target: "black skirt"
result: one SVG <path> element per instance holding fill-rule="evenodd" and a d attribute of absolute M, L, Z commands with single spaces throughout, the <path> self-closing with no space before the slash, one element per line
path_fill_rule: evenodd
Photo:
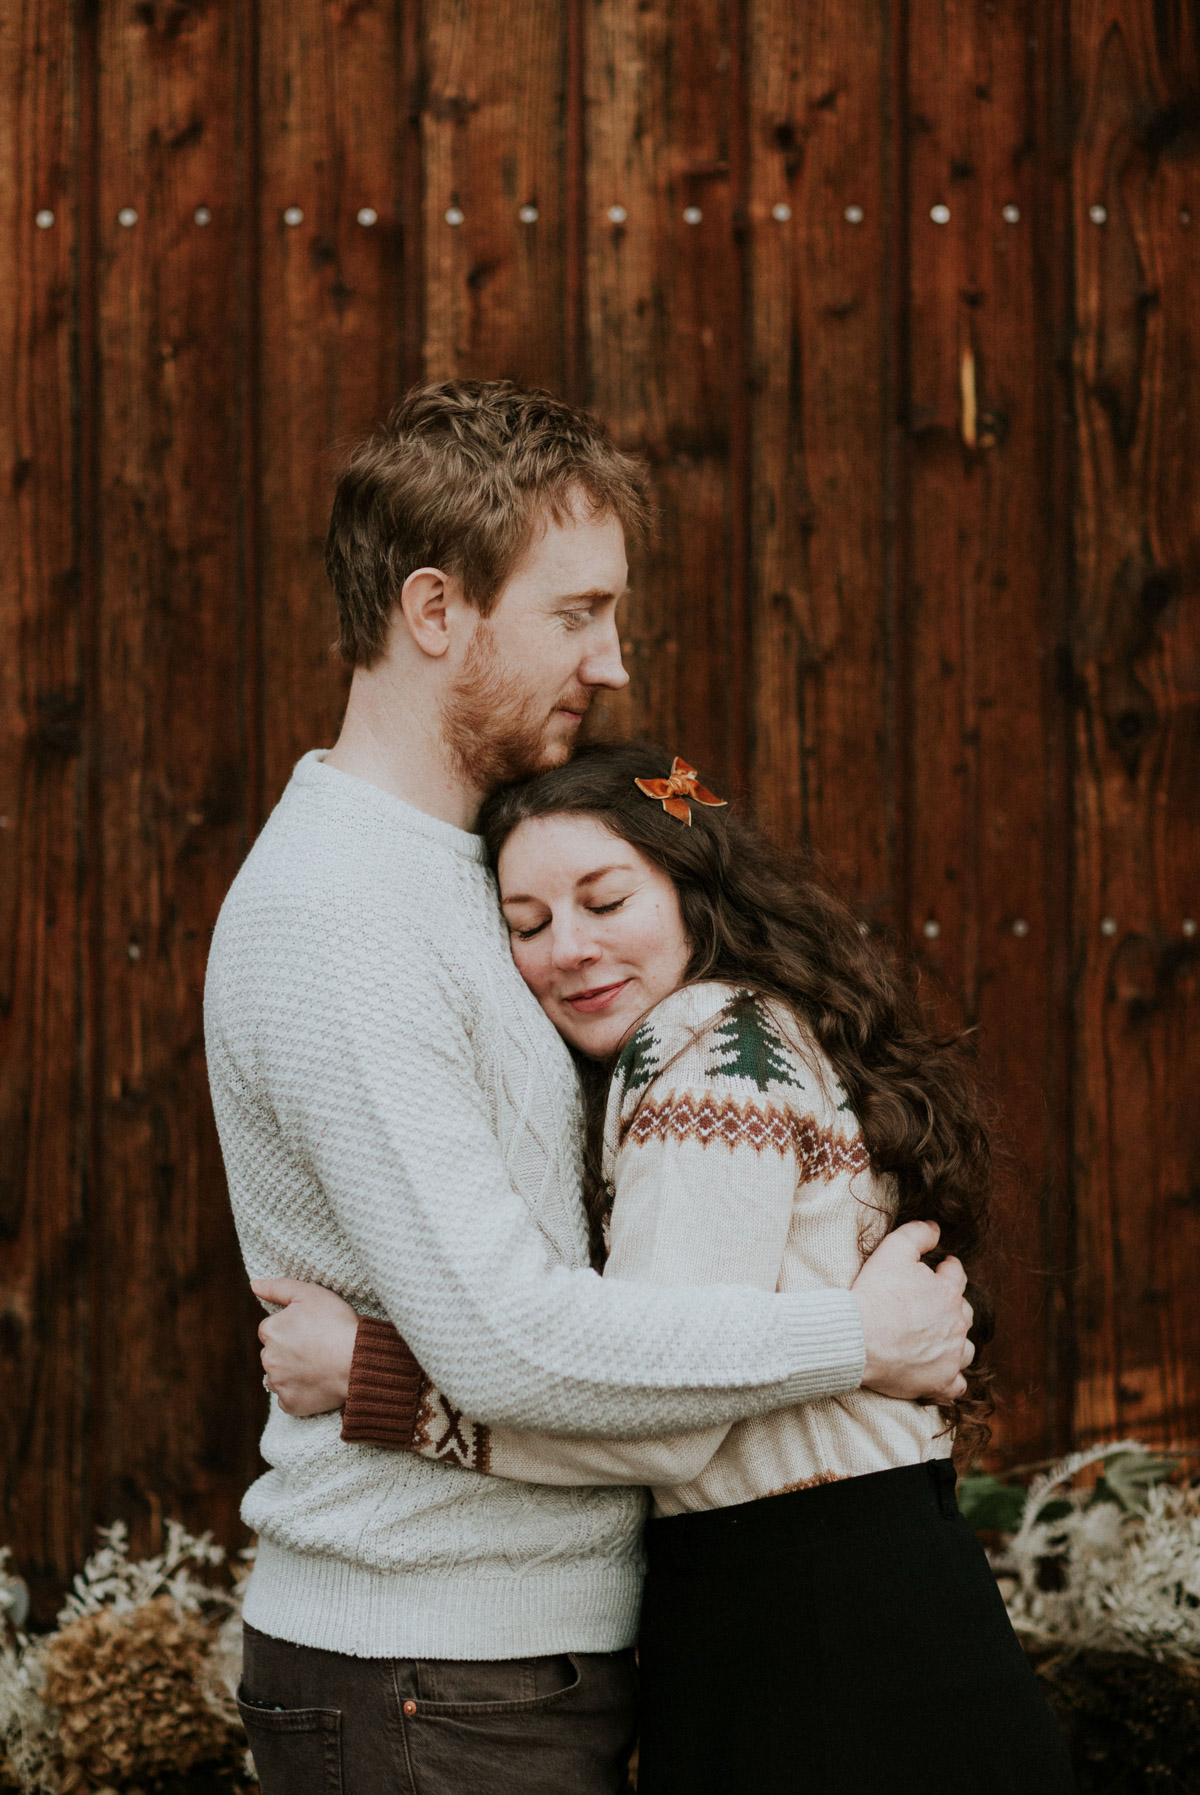
<path fill-rule="evenodd" d="M 638 1795 L 1069 1795 L 1075 1786 L 1064 1741 L 1016 1639 L 984 1553 L 956 1508 L 954 1467 L 940 1461 L 847 1480 L 718 1510 L 652 1521 L 646 1531 L 649 1562 L 639 1646 L 643 1712 Z"/>

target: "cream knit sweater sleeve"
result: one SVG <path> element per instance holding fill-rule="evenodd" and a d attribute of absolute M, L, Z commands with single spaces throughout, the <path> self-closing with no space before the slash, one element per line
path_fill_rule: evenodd
<path fill-rule="evenodd" d="M 734 1136 L 714 1155 L 698 1130 L 638 1129 L 642 1100 L 668 1084 L 675 1100 L 716 1115 L 744 1095 L 739 1080 L 714 1068 L 712 1013 L 721 1000 L 712 987 L 675 994 L 653 1013 L 623 1055 L 615 1074 L 606 1133 L 606 1166 L 614 1195 L 605 1283 L 622 1282 L 672 1289 L 721 1285 L 775 1291 L 801 1173 L 794 1134 L 765 1154 L 749 1132 Z M 417 1448 L 425 1457 L 451 1459 L 502 1477 L 549 1484 L 686 1484 L 697 1478 L 729 1433 L 726 1425 L 627 1442 L 588 1438 L 558 1438 L 532 1431 L 481 1426 L 454 1411 L 431 1383 L 424 1388 L 416 1429 Z M 662 1077 L 639 1078 L 639 1042 L 652 1036 Z"/>
<path fill-rule="evenodd" d="M 275 981 L 284 1008 L 271 1019 L 271 1032 L 304 1048 L 274 1055 L 270 1080 L 255 1077 L 265 1020 L 254 1011 L 253 1034 L 238 1040 L 239 991 L 224 986 L 236 969 L 221 955 L 210 969 L 208 1000 L 210 1072 L 226 1138 L 237 1137 L 236 1110 L 270 1100 L 280 1135 L 318 1179 L 325 1202 L 386 1312 L 454 1408 L 501 1425 L 629 1439 L 722 1423 L 858 1385 L 864 1348 L 857 1309 L 844 1290 L 779 1296 L 745 1288 L 663 1291 L 554 1263 L 508 1176 L 473 1045 L 479 999 L 450 971 L 434 936 L 421 952 L 409 909 L 358 905 L 355 887 L 333 885 L 289 978 Z M 255 1273 L 252 1214 L 242 1231 L 248 1264 Z M 406 953 L 396 954 L 396 935 L 407 936 Z"/>

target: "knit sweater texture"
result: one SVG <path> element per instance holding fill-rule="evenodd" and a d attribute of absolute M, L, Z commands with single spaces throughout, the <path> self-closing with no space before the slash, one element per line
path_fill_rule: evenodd
<path fill-rule="evenodd" d="M 812 1035 L 785 1007 L 712 980 L 682 989 L 659 1004 L 630 1039 L 615 1068 L 607 1107 L 603 1162 L 612 1202 L 606 1277 L 672 1287 L 727 1282 L 789 1292 L 849 1286 L 891 1225 L 895 1207 L 894 1183 L 872 1173 L 865 1141 L 836 1074 Z M 403 1416 L 410 1433 L 402 1443 L 432 1459 L 452 1459 L 501 1477 L 560 1484 L 644 1482 L 651 1487 L 655 1514 L 672 1515 L 723 1507 L 951 1455 L 952 1436 L 936 1407 L 860 1389 L 743 1420 L 645 1441 L 575 1440 L 488 1426 L 453 1410 L 430 1380 L 408 1388 L 386 1355 L 372 1379 L 371 1398 L 379 1409 L 385 1372 L 394 1394 L 388 1417 Z M 351 1425 L 363 1426 L 364 1397 L 352 1389 L 346 1412 Z"/>
<path fill-rule="evenodd" d="M 627 1439 L 714 1426 L 855 1388 L 865 1354 L 856 1305 L 843 1289 L 776 1295 L 750 1288 L 666 1289 L 600 1277 L 589 1268 L 580 1197 L 580 1107 L 572 1059 L 514 969 L 481 841 L 337 770 L 317 751 L 304 758 L 228 895 L 215 931 L 206 984 L 206 1034 L 211 1090 L 247 1272 L 312 1280 L 335 1290 L 362 1313 L 397 1325 L 450 1407 L 520 1431 Z M 465 1465 L 341 1441 L 339 1415 L 290 1418 L 273 1402 L 261 1449 L 270 1469 L 247 1492 L 242 1515 L 261 1540 L 244 1610 L 249 1623 L 278 1638 L 367 1657 L 497 1658 L 624 1647 L 636 1630 L 644 1494 L 632 1488 L 546 1485 L 483 1477 Z"/>

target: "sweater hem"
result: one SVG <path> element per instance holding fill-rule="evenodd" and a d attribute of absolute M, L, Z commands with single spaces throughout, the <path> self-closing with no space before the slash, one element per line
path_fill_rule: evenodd
<path fill-rule="evenodd" d="M 389 1572 L 352 1564 L 330 1555 L 299 1552 L 262 1538 L 245 1598 L 244 1619 L 258 1631 L 287 1642 L 362 1658 L 428 1658 L 496 1660 L 564 1653 L 619 1651 L 635 1642 L 643 1574 L 635 1563 L 555 1567 L 518 1574 L 500 1565 L 489 1575 L 479 1569 L 435 1573 L 404 1570 Z"/>

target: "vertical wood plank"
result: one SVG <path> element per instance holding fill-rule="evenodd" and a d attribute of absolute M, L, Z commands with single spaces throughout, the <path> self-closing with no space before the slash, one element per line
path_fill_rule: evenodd
<path fill-rule="evenodd" d="M 77 519 L 79 468 L 72 418 L 72 338 L 80 323 L 76 274 L 78 65 L 73 20 L 68 10 L 30 0 L 9 10 L 0 30 L 0 360 L 0 537 L 5 545 L 0 593 L 0 821 L 0 1383 L 5 1451 L 3 1536 L 33 1588 L 35 1622 L 52 1618 L 60 1585 L 76 1567 L 86 1541 L 86 1269 L 82 1252 L 86 1124 L 81 1057 L 82 687 Z"/>
<path fill-rule="evenodd" d="M 429 0 L 424 10 L 424 65 L 422 121 L 425 265 L 425 371 L 431 381 L 450 377 L 509 378 L 562 393 L 566 382 L 567 349 L 565 127 L 567 60 L 567 9 L 529 5 L 526 0 Z"/>
<path fill-rule="evenodd" d="M 886 114 L 888 63 L 885 13 L 879 7 L 756 0 L 750 11 L 750 277 L 752 489 L 753 786 L 760 819 L 781 839 L 809 839 L 866 914 L 883 920 L 892 903 L 892 743 L 885 458 L 889 441 Z"/>
<path fill-rule="evenodd" d="M 1062 625 L 1052 548 L 1065 520 L 1043 501 L 1049 479 L 1062 491 L 1067 469 L 1052 464 L 1056 412 L 1064 403 L 1055 372 L 1055 320 L 1038 314 L 1037 243 L 1047 230 L 1050 147 L 1044 140 L 1031 38 L 1051 55 L 1053 11 L 1032 6 L 1000 14 L 944 0 L 910 13 L 906 102 L 909 122 L 909 559 L 900 623 L 909 669 L 908 803 L 909 928 L 932 993 L 947 1021 L 976 1028 L 985 1073 L 994 1080 L 1022 1175 L 1003 1184 L 996 1199 L 1006 1259 L 995 1361 L 1001 1373 L 1000 1440 L 1020 1458 L 1053 1448 L 1055 1424 L 1046 1404 L 1054 1383 L 1052 1310 L 1060 1268 L 1053 1262 L 1064 1115 L 1046 1100 L 1061 1088 L 1063 913 L 1053 888 L 1063 871 L 1055 840 L 1064 831 L 1066 782 L 1055 667 Z"/>
<path fill-rule="evenodd" d="M 144 1544 L 165 1512 L 234 1539 L 240 1496 L 253 1466 L 257 1408 L 250 1313 L 206 1090 L 201 1013 L 204 968 L 215 914 L 248 842 L 239 595 L 243 370 L 234 299 L 245 269 L 235 184 L 238 10 L 188 11 L 152 4 L 99 17 L 97 286 L 100 495 L 95 631 L 96 789 L 102 866 L 91 869 L 91 901 L 98 906 L 101 1112 L 92 1223 L 93 1501 L 96 1518 L 127 1518 Z"/>
<path fill-rule="evenodd" d="M 415 22 L 383 0 L 306 10 L 272 0 L 259 9 L 261 176 L 261 534 L 264 808 L 273 805 L 304 750 L 333 743 L 349 681 L 333 652 L 337 620 L 322 566 L 334 467 L 340 452 L 383 420 L 406 384 L 409 287 L 405 280 L 405 233 L 411 231 L 408 114 L 417 72 L 405 67 L 401 30 Z M 358 221 L 366 211 L 377 214 L 373 224 Z"/>
<path fill-rule="evenodd" d="M 1078 609 L 1073 643 L 1076 731 L 1077 1170 L 1080 1262 L 1078 1430 L 1086 1436 L 1116 1431 L 1150 1439 L 1194 1439 L 1200 1414 L 1200 1316 L 1193 1289 L 1200 1238 L 1200 1139 L 1194 1095 L 1200 1063 L 1197 1017 L 1197 883 L 1200 771 L 1200 475 L 1192 446 L 1200 426 L 1200 362 L 1196 302 L 1200 272 L 1200 150 L 1192 124 L 1200 97 L 1200 41 L 1192 9 L 1077 0 L 1071 12 L 1080 119 L 1073 188 L 1078 307 L 1076 386 L 1079 422 Z"/>
<path fill-rule="evenodd" d="M 587 397 L 625 445 L 649 456 L 662 522 L 654 549 L 631 563 L 634 586 L 625 629 L 631 690 L 595 708 L 597 727 L 647 733 L 694 762 L 720 790 L 741 763 L 742 745 L 731 728 L 727 672 L 730 651 L 730 376 L 741 313 L 730 186 L 729 57 L 726 10 L 714 0 L 598 0 L 587 14 L 584 54 L 587 112 L 585 221 L 588 347 Z"/>

